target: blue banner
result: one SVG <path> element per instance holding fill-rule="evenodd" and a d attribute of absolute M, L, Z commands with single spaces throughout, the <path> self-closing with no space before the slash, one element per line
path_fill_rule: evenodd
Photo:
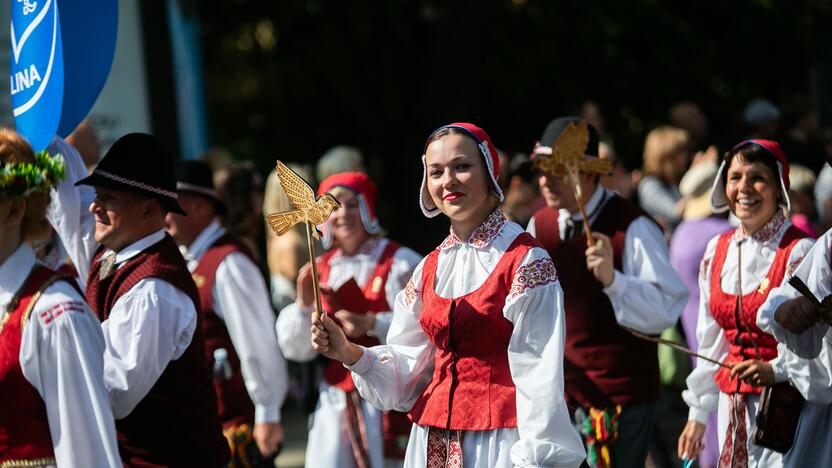
<path fill-rule="evenodd" d="M 60 117 L 63 94 L 63 60 L 62 45 L 56 0 L 12 0 L 10 90 L 13 113 L 17 130 L 28 139 L 37 152 L 46 147 L 57 130 Z"/>
<path fill-rule="evenodd" d="M 117 27 L 117 0 L 11 0 L 11 49 L 10 88 L 12 107 L 17 130 L 28 139 L 36 151 L 45 148 L 56 133 L 62 136 L 68 135 L 89 112 L 106 80 L 112 63 Z"/>
<path fill-rule="evenodd" d="M 166 0 L 171 38 L 173 65 L 173 74 L 176 94 L 177 118 L 180 137 L 180 154 L 187 159 L 197 159 L 208 149 L 208 137 L 207 114 L 204 93 L 203 74 L 199 36 L 198 21 L 194 13 L 186 14 L 186 10 L 197 10 L 194 6 L 180 0 Z"/>

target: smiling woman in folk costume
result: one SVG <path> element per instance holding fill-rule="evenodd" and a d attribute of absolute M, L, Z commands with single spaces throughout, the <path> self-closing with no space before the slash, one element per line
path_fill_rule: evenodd
<path fill-rule="evenodd" d="M 318 351 L 349 366 L 361 395 L 378 408 L 407 411 L 414 423 L 405 459 L 405 467 L 443 467 L 578 466 L 585 457 L 579 437 L 571 425 L 564 400 L 562 367 L 564 330 L 562 295 L 553 263 L 537 242 L 517 225 L 505 220 L 499 207 L 503 197 L 496 181 L 499 169 L 496 150 L 484 130 L 467 122 L 441 127 L 428 137 L 423 158 L 425 174 L 420 194 L 421 209 L 428 218 L 443 214 L 451 220 L 451 234 L 418 265 L 406 289 L 398 296 L 386 346 L 367 348 L 349 342 L 330 316 L 315 317 L 312 340 Z"/>
<path fill-rule="evenodd" d="M 689 420 L 679 440 L 679 457 L 694 459 L 702 449 L 701 440 L 709 413 L 718 409 L 718 435 L 720 442 L 719 466 L 758 466 L 765 449 L 752 443 L 752 431 L 763 387 L 790 380 L 799 388 L 802 377 L 793 373 L 808 365 L 782 347 L 778 348 L 776 339 L 756 326 L 758 310 L 772 290 L 789 276 L 812 245 L 812 241 L 790 223 L 783 213 L 789 208 L 788 189 L 788 160 L 776 142 L 765 140 L 748 140 L 740 143 L 727 153 L 714 181 L 711 202 L 714 213 L 729 210 L 740 220 L 740 227 L 713 238 L 708 245 L 700 267 L 700 308 L 697 330 L 700 354 L 733 367 L 728 369 L 700 359 L 687 380 L 688 389 L 682 394 L 690 409 Z M 773 452 L 767 455 L 767 466 L 779 466 L 783 463 L 778 453 Z"/>
<path fill-rule="evenodd" d="M 0 130 L 0 466 L 121 467 L 116 440 L 115 427 L 103 378 L 103 359 L 105 343 L 98 323 L 71 278 L 61 277 L 38 262 L 29 243 L 50 234 L 45 213 L 49 198 L 48 191 L 61 177 L 64 171 L 62 160 L 42 153 L 36 156 L 22 137 L 10 130 Z"/>
<path fill-rule="evenodd" d="M 317 259 L 318 271 L 323 293 L 323 307 L 339 321 L 350 340 L 369 347 L 384 342 L 390 324 L 395 297 L 404 287 L 420 258 L 415 252 L 383 237 L 375 212 L 376 186 L 364 173 L 349 172 L 331 175 L 320 184 L 319 194 L 330 193 L 341 203 L 322 227 L 325 247 L 336 247 Z M 409 422 L 402 413 L 381 413 L 358 395 L 349 372 L 339 362 L 329 361 L 326 366 L 307 446 L 306 467 L 337 467 L 380 468 L 385 465 L 400 466 L 409 431 Z M 297 300 L 280 313 L 276 326 L 280 346 L 286 358 L 298 361 L 310 361 L 318 355 L 309 340 L 311 314 L 315 304 L 310 265 L 306 265 L 299 273 Z"/>

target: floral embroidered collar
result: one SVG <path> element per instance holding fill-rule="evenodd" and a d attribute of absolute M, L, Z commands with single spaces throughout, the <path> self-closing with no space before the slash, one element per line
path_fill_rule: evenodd
<path fill-rule="evenodd" d="M 782 210 L 778 208 L 773 217 L 759 229 L 750 235 L 746 234 L 741 226 L 736 229 L 732 238 L 733 241 L 738 242 L 750 238 L 760 243 L 765 243 L 773 239 L 780 231 L 783 227 L 786 221 L 785 217 Z"/>
<path fill-rule="evenodd" d="M 488 216 L 484 222 L 473 231 L 467 242 L 474 247 L 479 248 L 483 248 L 489 245 L 500 232 L 502 227 L 507 223 L 502 211 L 499 207 Z M 451 229 L 448 237 L 439 245 L 438 249 L 443 250 L 454 246 L 463 243 Z"/>

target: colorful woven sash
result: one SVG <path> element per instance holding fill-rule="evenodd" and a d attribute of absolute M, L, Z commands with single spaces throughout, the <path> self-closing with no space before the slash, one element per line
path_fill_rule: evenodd
<path fill-rule="evenodd" d="M 614 468 L 617 456 L 616 444 L 619 438 L 618 424 L 622 409 L 619 404 L 613 408 L 602 409 L 590 408 L 588 416 L 581 425 L 581 430 L 587 450 L 587 462 L 590 466 L 598 468 Z"/>

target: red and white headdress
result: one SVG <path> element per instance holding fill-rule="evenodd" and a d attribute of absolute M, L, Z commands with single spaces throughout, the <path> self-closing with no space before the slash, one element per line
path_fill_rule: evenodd
<path fill-rule="evenodd" d="M 732 148 L 732 153 L 745 146 L 752 144 L 763 148 L 776 161 L 776 165 L 778 169 L 779 184 L 781 189 L 781 196 L 785 205 L 786 209 L 790 211 L 790 199 L 788 194 L 789 188 L 789 163 L 785 154 L 777 142 L 771 140 L 757 139 L 743 140 Z M 722 180 L 727 161 L 723 161 L 720 166 L 715 177 L 711 195 L 711 208 L 716 213 L 726 212 L 729 208 L 728 203 L 725 193 L 725 181 Z"/>
<path fill-rule="evenodd" d="M 344 172 L 331 175 L 321 182 L 318 189 L 318 196 L 337 187 L 342 187 L 348 189 L 354 193 L 358 202 L 361 221 L 364 228 L 371 235 L 381 233 L 381 228 L 377 218 L 375 208 L 377 197 L 377 190 L 375 185 L 366 174 L 358 172 Z M 325 248 L 329 248 L 332 244 L 332 235 L 328 220 L 324 225 L 321 226 L 323 234 L 322 242 Z"/>
<path fill-rule="evenodd" d="M 437 133 L 445 129 L 451 128 L 458 129 L 473 139 L 476 143 L 479 150 L 483 157 L 490 176 L 492 189 L 499 198 L 500 202 L 504 201 L 504 196 L 498 182 L 499 172 L 499 157 L 496 149 L 487 133 L 482 128 L 470 123 L 458 122 L 443 126 L 437 129 L 429 135 L 428 142 Z M 426 158 L 425 154 L 427 147 L 424 147 L 422 158 L 423 166 L 423 176 L 420 193 L 420 206 L 424 215 L 429 218 L 437 216 L 440 212 L 432 200 L 427 188 L 427 171 Z"/>

